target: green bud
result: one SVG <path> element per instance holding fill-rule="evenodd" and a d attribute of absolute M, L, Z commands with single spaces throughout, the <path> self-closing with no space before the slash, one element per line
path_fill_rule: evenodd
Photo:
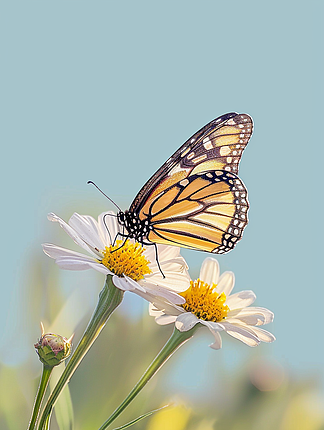
<path fill-rule="evenodd" d="M 48 333 L 44 334 L 44 329 L 41 323 L 42 330 L 42 334 L 38 342 L 34 345 L 38 354 L 40 360 L 43 364 L 48 366 L 53 367 L 59 364 L 63 361 L 70 355 L 72 346 L 72 341 L 73 335 L 68 339 L 62 336 L 52 333 Z"/>

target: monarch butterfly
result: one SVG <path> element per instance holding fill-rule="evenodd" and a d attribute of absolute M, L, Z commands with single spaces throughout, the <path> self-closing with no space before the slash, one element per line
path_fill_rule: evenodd
<path fill-rule="evenodd" d="M 247 213 L 249 206 L 246 187 L 237 175 L 239 162 L 243 151 L 251 136 L 253 127 L 252 118 L 246 114 L 232 113 L 225 114 L 213 120 L 197 132 L 189 139 L 167 160 L 147 182 L 138 193 L 128 210 L 118 212 L 117 217 L 120 224 L 126 228 L 127 234 L 122 235 L 126 238 L 131 238 L 143 244 L 167 244 L 219 254 L 223 254 L 231 250 L 240 239 L 248 222 Z"/>

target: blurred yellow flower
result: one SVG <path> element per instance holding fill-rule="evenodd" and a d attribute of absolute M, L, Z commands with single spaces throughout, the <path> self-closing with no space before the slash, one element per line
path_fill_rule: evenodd
<path fill-rule="evenodd" d="M 191 414 L 191 410 L 181 405 L 178 406 L 172 407 L 162 410 L 157 413 L 151 418 L 146 430 L 163 430 L 167 429 L 172 430 L 185 430 L 189 420 Z"/>

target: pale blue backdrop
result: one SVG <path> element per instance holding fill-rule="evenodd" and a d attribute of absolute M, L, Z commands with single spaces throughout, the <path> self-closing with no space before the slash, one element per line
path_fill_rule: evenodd
<path fill-rule="evenodd" d="M 2 247 L 0 360 L 7 364 L 20 364 L 30 355 L 39 330 L 35 322 L 45 318 L 41 307 L 38 315 L 33 315 L 32 332 L 28 326 L 28 304 L 32 299 L 25 287 L 32 259 L 36 259 L 44 271 L 54 266 L 41 251 L 40 244 L 45 241 L 63 242 L 63 233 L 45 219 L 50 210 L 68 218 L 74 211 L 96 215 L 112 206 L 86 180 L 93 180 L 122 207 L 126 209 L 139 189 L 161 164 L 195 131 L 214 118 L 229 111 L 246 112 L 254 118 L 255 131 L 241 162 L 240 175 L 249 189 L 250 222 L 241 241 L 232 253 L 219 258 L 222 270 L 233 270 L 236 275 L 236 290 L 253 289 L 257 295 L 257 304 L 275 311 L 275 321 L 269 328 L 278 338 L 274 344 L 260 346 L 262 355 L 274 357 L 293 373 L 323 375 L 323 179 L 323 2 L 195 1 L 160 2 L 142 1 L 97 1 L 15 2 L 1 2 L 0 25 L 1 55 L 1 127 Z M 103 280 L 90 273 L 69 274 L 64 278 L 67 294 L 78 287 L 78 282 L 86 280 L 85 294 L 94 302 Z M 234 364 L 243 359 L 248 348 L 238 342 L 227 347 L 226 340 L 223 350 L 215 354 Z M 188 251 L 184 253 L 195 277 L 206 254 Z M 204 343 L 205 349 L 191 347 L 192 360 L 207 360 L 213 352 Z M 124 306 L 134 318 L 143 305 L 136 297 L 128 297 Z"/>

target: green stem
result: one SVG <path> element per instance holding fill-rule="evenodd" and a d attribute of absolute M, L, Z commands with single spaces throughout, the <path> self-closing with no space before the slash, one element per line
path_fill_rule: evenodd
<path fill-rule="evenodd" d="M 111 415 L 100 428 L 99 430 L 105 430 L 123 411 L 142 389 L 147 383 L 162 366 L 173 353 L 185 342 L 192 337 L 194 332 L 198 326 L 196 326 L 189 331 L 181 332 L 175 328 L 170 338 L 156 357 L 138 382 L 126 398 L 120 405 Z"/>
<path fill-rule="evenodd" d="M 43 365 L 43 369 L 41 379 L 39 385 L 38 390 L 35 401 L 32 414 L 31 419 L 29 423 L 28 430 L 32 430 L 36 427 L 35 426 L 39 412 L 43 399 L 49 380 L 53 369 L 53 367 Z"/>
<path fill-rule="evenodd" d="M 60 394 L 69 381 L 75 371 L 83 358 L 99 335 L 113 311 L 117 308 L 122 301 L 124 292 L 114 286 L 111 275 L 108 275 L 105 285 L 99 295 L 99 301 L 85 332 L 73 354 L 53 391 L 48 400 L 41 416 L 38 429 L 41 430 L 48 428 L 50 415 L 55 404 Z"/>

